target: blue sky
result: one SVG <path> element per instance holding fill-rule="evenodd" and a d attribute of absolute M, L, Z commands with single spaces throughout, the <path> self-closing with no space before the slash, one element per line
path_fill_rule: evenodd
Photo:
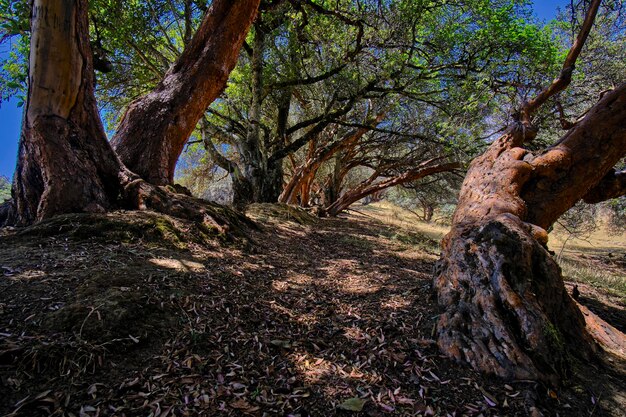
<path fill-rule="evenodd" d="M 17 153 L 17 145 L 21 126 L 22 108 L 17 108 L 17 100 L 13 99 L 6 102 L 0 103 L 0 175 L 11 177 L 15 168 Z M 535 11 L 538 17 L 544 20 L 550 20 L 555 16 L 557 7 L 562 7 L 570 2 L 567 0 L 533 0 Z M 3 58 L 8 51 L 8 45 L 0 45 L 0 59 Z"/>

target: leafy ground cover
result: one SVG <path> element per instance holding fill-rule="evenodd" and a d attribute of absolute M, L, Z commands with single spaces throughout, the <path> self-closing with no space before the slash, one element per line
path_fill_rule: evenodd
<path fill-rule="evenodd" d="M 147 212 L 64 216 L 22 231 L 3 230 L 0 248 L 0 415 L 133 416 L 242 415 L 265 416 L 433 416 L 620 415 L 626 404 L 623 364 L 615 362 L 613 367 L 578 363 L 575 374 L 557 390 L 531 381 L 505 382 L 483 376 L 441 357 L 431 337 L 438 312 L 430 290 L 431 274 L 439 252 L 435 233 L 446 229 L 395 219 L 392 209 L 375 205 L 338 219 L 318 219 L 294 208 L 256 206 L 249 215 L 262 224 L 258 230 L 250 229 L 250 240 L 227 242 L 209 237 L 194 224 Z M 604 287 L 580 284 L 581 301 L 617 327 L 624 325 L 626 304 L 623 298 Z M 624 275 L 624 265 L 610 261 L 620 254 L 617 248 L 611 257 L 595 254 L 596 269 L 608 264 L 613 272 Z"/>

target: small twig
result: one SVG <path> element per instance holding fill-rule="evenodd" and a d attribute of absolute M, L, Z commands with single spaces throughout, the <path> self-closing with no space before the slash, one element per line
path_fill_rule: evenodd
<path fill-rule="evenodd" d="M 84 326 L 91 315 L 104 305 L 105 304 L 100 304 L 99 306 L 95 307 L 90 307 L 90 311 L 86 317 L 81 325 L 78 335 L 78 339 L 82 339 L 82 333 Z"/>

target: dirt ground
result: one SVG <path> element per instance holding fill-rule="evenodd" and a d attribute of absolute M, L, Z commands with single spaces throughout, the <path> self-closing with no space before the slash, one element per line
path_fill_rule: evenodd
<path fill-rule="evenodd" d="M 404 232 L 363 215 L 318 220 L 301 213 L 278 213 L 260 208 L 253 215 L 261 225 L 247 241 L 223 242 L 206 236 L 193 225 L 148 212 L 65 216 L 23 231 L 3 230 L 0 242 L 0 415 L 17 416 L 285 416 L 540 416 L 622 416 L 626 405 L 626 379 L 615 370 L 596 364 L 576 363 L 574 375 L 556 390 L 531 381 L 503 381 L 483 376 L 441 357 L 431 337 L 438 312 L 430 289 L 431 273 L 437 257 L 437 243 L 424 236 Z M 624 329 L 626 301 L 580 285 L 581 301 L 611 323 Z"/>

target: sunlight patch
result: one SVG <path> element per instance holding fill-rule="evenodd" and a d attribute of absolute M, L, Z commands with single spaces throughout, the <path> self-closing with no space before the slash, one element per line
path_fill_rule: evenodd
<path fill-rule="evenodd" d="M 205 267 L 202 263 L 187 260 L 170 258 L 153 258 L 148 261 L 157 266 L 187 272 L 199 272 L 204 271 Z"/>
<path fill-rule="evenodd" d="M 47 274 L 41 270 L 28 270 L 13 274 L 5 273 L 4 276 L 12 280 L 32 280 L 44 277 Z"/>

